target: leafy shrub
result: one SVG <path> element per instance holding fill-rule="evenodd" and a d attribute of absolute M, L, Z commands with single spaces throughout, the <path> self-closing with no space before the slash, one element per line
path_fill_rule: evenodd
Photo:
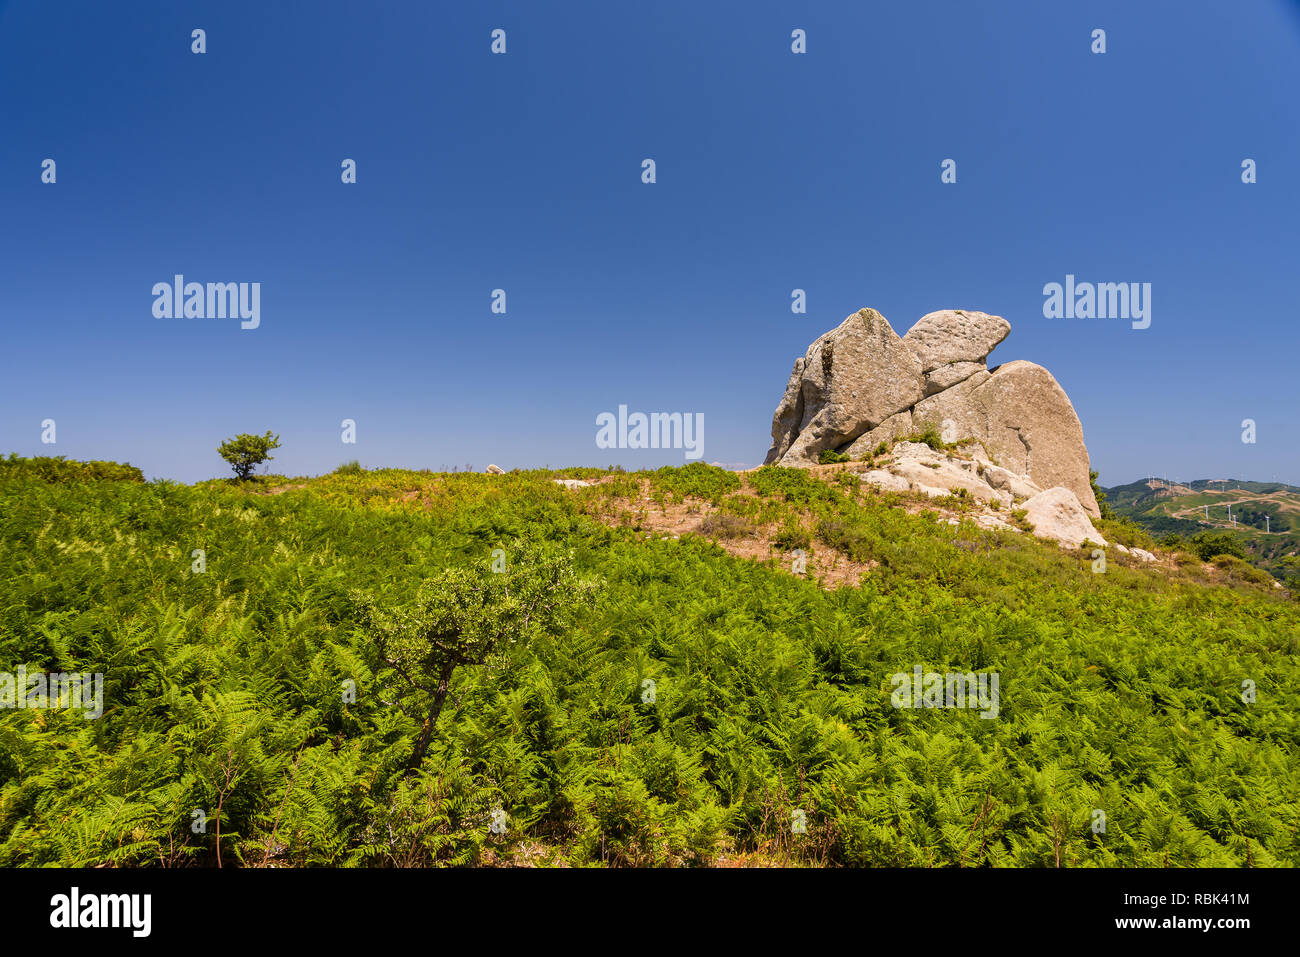
<path fill-rule="evenodd" d="M 872 537 L 865 527 L 837 518 L 830 518 L 819 521 L 816 531 L 817 539 L 848 556 L 852 561 L 867 562 L 873 560 L 875 556 Z"/>
<path fill-rule="evenodd" d="M 1098 485 L 1097 480 L 1099 473 L 1094 470 L 1090 470 L 1089 476 L 1091 489 L 1098 505 L 1100 516 L 1103 520 L 1112 519 L 1116 517 L 1114 511 L 1108 503 L 1106 492 Z"/>
<path fill-rule="evenodd" d="M 812 537 L 808 531 L 796 517 L 790 515 L 780 526 L 773 538 L 774 545 L 785 550 L 808 549 L 811 545 Z"/>
<path fill-rule="evenodd" d="M 652 487 L 684 497 L 694 497 L 716 503 L 722 496 L 741 488 L 741 478 L 735 473 L 725 469 L 703 463 L 695 462 L 682 467 L 664 467 L 650 474 Z"/>
<path fill-rule="evenodd" d="M 1244 560 L 1246 556 L 1245 548 L 1237 537 L 1227 532 L 1213 532 L 1205 531 L 1192 536 L 1188 544 L 1195 554 L 1203 561 L 1209 561 L 1216 556 L 1221 555 L 1232 556 Z"/>
<path fill-rule="evenodd" d="M 860 489 L 862 482 L 860 475 L 850 470 L 843 470 L 836 473 L 834 480 L 837 485 L 843 486 L 849 495 L 852 496 Z"/>
<path fill-rule="evenodd" d="M 11 453 L 7 458 L 0 457 L 0 474 L 13 478 L 30 477 L 53 483 L 108 481 L 144 482 L 144 476 L 140 469 L 128 464 L 106 461 L 81 461 L 69 460 L 62 456 L 24 458 Z"/>
<path fill-rule="evenodd" d="M 1289 588 L 1300 592 L 1300 556 L 1291 555 L 1283 558 L 1279 564 L 1279 568 L 1284 581 Z"/>
<path fill-rule="evenodd" d="M 915 432 L 908 436 L 905 441 L 925 444 L 937 451 L 944 451 L 950 447 L 943 439 L 936 426 L 928 425 L 921 431 Z"/>
<path fill-rule="evenodd" d="M 1251 565 L 1239 557 L 1223 553 L 1217 553 L 1211 560 L 1212 564 L 1227 573 L 1229 578 L 1236 581 L 1265 585 L 1271 584 L 1276 580 L 1266 572 Z"/>
<path fill-rule="evenodd" d="M 950 490 L 947 495 L 942 497 L 939 501 L 943 506 L 956 511 L 968 511 L 976 505 L 976 501 L 968 488 L 959 487 Z"/>
<path fill-rule="evenodd" d="M 814 477 L 805 469 L 771 466 L 764 466 L 748 474 L 745 478 L 760 496 L 780 495 L 784 501 L 806 505 L 816 502 L 832 502 L 839 496 L 832 487 Z"/>
<path fill-rule="evenodd" d="M 1147 530 L 1130 518 L 1117 516 L 1111 511 L 1111 519 L 1103 518 L 1093 523 L 1107 540 L 1113 544 L 1121 544 L 1130 548 L 1137 547 L 1150 550 L 1156 545 Z"/>
<path fill-rule="evenodd" d="M 342 464 L 335 469 L 332 474 L 339 475 L 352 475 L 361 474 L 366 471 L 356 459 Z"/>
<path fill-rule="evenodd" d="M 836 451 L 832 449 L 826 449 L 821 451 L 818 461 L 821 465 L 842 463 L 850 461 L 850 456 L 846 453 Z"/>

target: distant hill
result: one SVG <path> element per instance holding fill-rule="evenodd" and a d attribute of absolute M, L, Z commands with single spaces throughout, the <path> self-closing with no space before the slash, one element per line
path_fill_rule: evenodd
<path fill-rule="evenodd" d="M 1186 538 L 1208 530 L 1227 532 L 1239 538 L 1254 564 L 1281 576 L 1281 559 L 1300 552 L 1300 487 L 1276 482 L 1261 482 L 1238 479 L 1202 479 L 1186 483 L 1168 483 L 1161 479 L 1146 479 L 1105 489 L 1107 504 L 1120 516 L 1131 518 L 1157 537 L 1173 534 Z"/>

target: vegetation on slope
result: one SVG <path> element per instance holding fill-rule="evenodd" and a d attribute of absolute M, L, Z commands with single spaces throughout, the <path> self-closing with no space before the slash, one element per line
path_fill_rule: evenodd
<path fill-rule="evenodd" d="M 860 487 L 851 476 L 767 468 L 742 476 L 699 465 L 650 473 L 522 472 L 497 476 L 349 470 L 320 478 L 179 484 L 50 476 L 10 465 L 0 471 L 0 667 L 105 674 L 104 717 L 57 710 L 0 709 L 0 865 L 174 865 L 685 864 L 770 861 L 879 866 L 1298 865 L 1300 861 L 1300 752 L 1296 713 L 1300 606 L 1270 588 L 1193 566 L 1142 569 L 1115 557 L 1099 575 L 1091 558 L 1019 535 L 942 522 L 931 509 Z M 572 623 L 501 643 L 455 669 L 424 758 L 410 771 L 430 698 L 403 709 L 409 691 L 384 638 L 402 620 L 463 622 L 466 589 L 491 588 L 494 561 L 538 563 L 531 555 L 567 556 L 577 596 Z M 924 670 L 1000 674 L 1000 713 L 893 707 L 891 675 Z M 770 560 L 736 558 L 702 531 L 671 539 L 645 533 L 653 515 L 682 508 L 741 539 L 771 532 Z M 868 568 L 858 587 L 823 588 L 816 561 L 834 551 Z M 810 575 L 791 574 L 790 547 L 808 551 Z M 570 491 L 550 481 L 560 473 L 601 483 Z"/>

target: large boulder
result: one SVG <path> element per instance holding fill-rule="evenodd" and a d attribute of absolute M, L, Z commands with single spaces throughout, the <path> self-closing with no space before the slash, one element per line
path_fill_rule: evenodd
<path fill-rule="evenodd" d="M 931 395 L 947 389 L 984 369 L 987 356 L 1010 333 L 1010 324 L 1001 317 L 968 310 L 942 310 L 927 314 L 915 323 L 902 338 L 904 342 L 920 359 L 925 380 L 925 394 Z"/>
<path fill-rule="evenodd" d="M 918 359 L 877 311 L 864 308 L 812 343 L 803 357 L 796 361 L 784 395 L 774 415 L 772 429 L 773 442 L 764 464 L 799 465 L 815 464 L 821 451 L 846 445 L 882 423 L 891 416 L 914 405 L 924 394 L 924 381 Z"/>
<path fill-rule="evenodd" d="M 991 374 L 976 375 L 957 386 L 921 401 L 913 410 L 914 425 L 920 430 L 933 425 L 948 439 L 973 437 L 982 443 L 995 463 L 1030 479 L 1042 489 L 1060 485 L 1071 490 L 1088 513 L 1094 517 L 1101 515 L 1091 486 L 1089 459 L 1080 422 L 1068 397 L 1048 370 L 1031 362 L 1018 360 L 996 367 Z"/>
<path fill-rule="evenodd" d="M 1043 491 L 1024 502 L 1022 506 L 1036 536 L 1054 540 L 1075 548 L 1087 541 L 1100 546 L 1107 544 L 1104 538 L 1097 532 L 1079 500 L 1071 490 L 1060 486 Z"/>
<path fill-rule="evenodd" d="M 916 354 L 922 365 L 922 372 L 929 372 L 951 363 L 966 362 L 982 363 L 998 344 L 1006 338 L 1010 331 L 1010 324 L 1001 317 L 967 310 L 942 310 L 927 314 L 915 323 L 903 337 L 904 343 Z"/>

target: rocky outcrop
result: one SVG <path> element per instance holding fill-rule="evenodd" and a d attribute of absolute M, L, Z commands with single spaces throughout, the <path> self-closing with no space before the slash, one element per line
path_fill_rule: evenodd
<path fill-rule="evenodd" d="M 1107 543 L 1072 490 L 1059 486 L 1042 490 L 1028 477 L 992 463 L 981 443 L 973 442 L 943 452 L 923 443 L 903 441 L 895 443 L 885 455 L 873 459 L 873 466 L 857 473 L 863 483 L 883 492 L 908 493 L 933 499 L 941 515 L 955 511 L 960 519 L 968 519 L 984 529 L 1014 532 L 1023 531 L 1009 520 L 1023 512 L 1024 519 L 1037 537 L 1055 541 L 1070 549 L 1089 543 L 1104 548 Z M 1116 544 L 1111 546 L 1117 553 L 1146 563 L 1158 560 L 1152 553 Z M 959 524 L 959 520 L 947 519 L 951 524 Z"/>
<path fill-rule="evenodd" d="M 903 441 L 895 444 L 884 457 L 876 460 L 875 467 L 859 473 L 863 482 L 885 492 L 915 493 L 933 499 L 940 508 L 953 507 L 983 528 L 1017 532 L 1021 530 L 1002 517 L 1022 508 L 1035 535 L 1074 548 L 1088 541 L 1101 546 L 1106 544 L 1072 491 L 1060 486 L 1043 491 L 1027 477 L 991 463 L 982 445 L 973 442 L 952 451 L 940 451 L 921 443 Z"/>
<path fill-rule="evenodd" d="M 977 458 L 963 458 L 939 452 L 924 444 L 911 442 L 900 442 L 890 451 L 890 462 L 883 468 L 862 473 L 863 480 L 884 489 L 903 491 L 917 491 L 932 497 L 940 497 L 964 491 L 975 501 L 982 503 L 996 501 L 1003 506 L 1013 505 L 1014 496 L 1009 492 L 994 488 L 985 477 L 987 463 Z M 1032 495 L 1040 490 L 1033 488 Z"/>
<path fill-rule="evenodd" d="M 1041 490 L 1025 477 L 1016 475 L 991 463 L 978 443 L 962 449 L 957 453 L 941 452 L 921 443 L 903 441 L 894 445 L 886 456 L 871 469 L 859 473 L 863 481 L 884 491 L 917 492 L 936 498 L 953 494 L 967 494 L 974 502 L 991 505 L 994 509 L 1012 508 L 1019 502 L 1038 494 Z"/>
<path fill-rule="evenodd" d="M 1065 392 L 1046 368 L 1018 360 L 987 370 L 987 355 L 1009 334 L 1010 324 L 1001 317 L 967 310 L 945 310 L 925 315 L 900 339 L 876 310 L 863 309 L 815 341 L 795 366 L 773 420 L 773 443 L 764 463 L 797 466 L 814 465 L 823 449 L 845 452 L 853 459 L 867 458 L 883 442 L 889 443 L 933 427 L 948 442 L 977 439 L 993 464 L 1043 490 L 1060 486 L 1071 491 L 1087 515 L 1100 516 L 1089 476 L 1089 460 L 1080 422 Z"/>
<path fill-rule="evenodd" d="M 774 416 L 772 430 L 773 443 L 764 464 L 815 465 L 821 451 L 847 445 L 901 411 L 913 406 L 924 394 L 924 381 L 919 360 L 876 310 L 864 309 L 846 318 L 840 326 L 818 338 L 795 364 L 783 397 Z"/>

